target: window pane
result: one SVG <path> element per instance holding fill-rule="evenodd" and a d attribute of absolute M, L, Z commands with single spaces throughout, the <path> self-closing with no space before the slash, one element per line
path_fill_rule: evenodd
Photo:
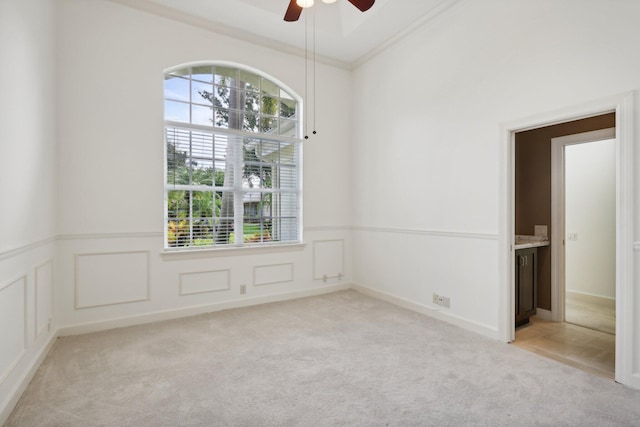
<path fill-rule="evenodd" d="M 194 191 L 192 194 L 192 208 L 193 246 L 209 246 L 213 244 L 214 240 L 214 230 L 216 207 L 214 192 L 204 192 Z"/>
<path fill-rule="evenodd" d="M 229 88 L 222 86 L 216 86 L 215 94 L 215 106 L 219 108 L 230 108 L 231 100 L 231 91 Z M 238 91 L 234 91 L 234 93 L 236 92 Z"/>
<path fill-rule="evenodd" d="M 271 198 L 271 193 L 245 193 L 243 200 L 244 211 L 243 218 L 244 243 L 254 243 L 267 242 L 272 240 L 270 226 L 271 206 L 270 202 Z"/>
<path fill-rule="evenodd" d="M 244 70 L 240 70 L 240 82 L 241 88 L 251 91 L 260 92 L 260 77 L 254 74 Z"/>
<path fill-rule="evenodd" d="M 256 114 L 245 113 L 243 116 L 243 125 L 242 129 L 246 131 L 253 132 L 258 132 L 259 127 L 258 126 L 258 117 L 260 117 Z"/>
<path fill-rule="evenodd" d="M 189 196 L 188 191 L 181 191 L 170 190 L 168 193 L 168 202 L 167 210 L 169 219 L 184 219 L 188 218 L 189 214 Z"/>
<path fill-rule="evenodd" d="M 242 115 L 239 111 L 233 110 L 229 110 L 228 113 L 228 127 L 232 129 L 242 129 L 241 122 L 242 124 L 243 117 L 242 119 Z"/>
<path fill-rule="evenodd" d="M 216 108 L 215 111 L 215 119 L 214 123 L 216 127 L 222 128 L 226 129 L 230 127 L 229 124 L 229 110 L 225 109 L 220 109 Z"/>
<path fill-rule="evenodd" d="M 293 100 L 280 99 L 280 117 L 289 118 L 291 118 L 295 116 L 297 103 Z"/>
<path fill-rule="evenodd" d="M 166 141 L 167 179 L 167 183 L 172 184 L 181 184 L 188 185 L 190 182 L 190 176 L 188 159 L 190 155 L 190 137 L 191 133 L 189 131 L 172 128 L 166 128 Z"/>
<path fill-rule="evenodd" d="M 280 119 L 280 123 L 279 134 L 284 136 L 293 137 L 297 137 L 298 131 L 298 129 L 297 122 L 290 120 L 288 120 Z"/>
<path fill-rule="evenodd" d="M 296 162 L 298 144 L 282 144 L 281 148 L 278 153 L 279 155 L 279 160 L 281 164 L 293 166 Z"/>
<path fill-rule="evenodd" d="M 298 240 L 298 222 L 297 218 L 293 217 L 281 217 L 277 220 L 274 220 L 273 231 L 273 239 L 279 241 L 293 241 Z"/>
<path fill-rule="evenodd" d="M 275 187 L 283 190 L 294 191 L 297 186 L 297 168 L 290 166 L 280 166 L 278 169 L 278 176 L 276 182 L 278 186 Z"/>
<path fill-rule="evenodd" d="M 257 113 L 260 111 L 260 97 L 258 93 L 250 92 L 246 92 L 242 91 L 240 94 L 240 98 L 243 102 L 243 109 L 248 112 Z"/>
<path fill-rule="evenodd" d="M 167 247 L 181 247 L 188 246 L 190 241 L 190 225 L 188 219 L 169 219 L 167 222 Z"/>
<path fill-rule="evenodd" d="M 275 133 L 277 130 L 278 123 L 278 119 L 274 118 L 267 117 L 263 117 L 260 122 L 260 132 L 265 133 Z"/>
<path fill-rule="evenodd" d="M 192 169 L 192 185 L 200 185 L 213 186 L 214 179 L 213 158 L 213 138 L 211 134 L 194 133 L 192 139 L 192 155 L 190 161 Z"/>
<path fill-rule="evenodd" d="M 284 90 L 280 90 L 280 98 L 292 100 L 295 99 L 285 91 Z"/>
<path fill-rule="evenodd" d="M 215 244 L 233 244 L 235 235 L 233 237 L 234 225 L 234 194 L 231 192 L 222 192 L 219 198 L 219 211 L 218 209 L 219 214 L 216 220 L 215 227 Z"/>
<path fill-rule="evenodd" d="M 273 168 L 269 165 L 263 163 L 263 159 L 259 158 L 258 155 L 260 152 L 260 141 L 256 144 L 245 143 L 244 152 L 244 168 L 243 173 L 246 178 L 244 185 L 247 188 L 269 188 L 271 185 Z"/>
<path fill-rule="evenodd" d="M 266 79 L 262 78 L 262 92 L 277 97 L 279 94 L 279 87 L 274 83 Z"/>
<path fill-rule="evenodd" d="M 229 189 L 234 187 L 234 173 L 236 165 L 236 160 L 242 160 L 235 158 L 235 147 L 233 142 L 236 138 L 231 137 L 216 135 L 216 146 L 215 151 L 216 159 L 215 166 L 219 176 L 218 179 L 224 179 L 221 185 Z"/>
<path fill-rule="evenodd" d="M 278 102 L 277 98 L 267 96 L 263 96 L 261 104 L 261 113 L 269 115 L 274 116 L 278 115 Z"/>
<path fill-rule="evenodd" d="M 172 101 L 165 101 L 165 120 L 189 123 L 190 114 L 189 113 L 189 109 L 190 105 L 188 103 L 184 103 Z"/>
<path fill-rule="evenodd" d="M 212 107 L 195 105 L 196 104 L 192 104 L 192 123 L 200 125 L 213 126 L 213 111 Z"/>
<path fill-rule="evenodd" d="M 237 71 L 236 69 L 226 67 L 216 66 L 215 69 L 215 83 L 226 86 L 231 87 L 236 85 L 236 81 Z"/>
<path fill-rule="evenodd" d="M 167 196 L 167 210 L 168 214 L 167 225 L 167 245 L 171 247 L 184 246 L 189 243 L 190 237 L 189 204 L 189 192 L 185 191 L 168 191 Z"/>
<path fill-rule="evenodd" d="M 211 66 L 198 66 L 192 68 L 192 79 L 204 82 L 212 82 L 213 78 L 212 73 L 213 70 Z"/>
<path fill-rule="evenodd" d="M 208 105 L 213 105 L 213 85 L 211 84 L 193 81 L 191 87 L 191 102 L 199 104 Z"/>
<path fill-rule="evenodd" d="M 187 79 L 171 76 L 165 76 L 164 91 L 164 97 L 170 99 L 179 100 L 189 102 L 189 80 Z"/>

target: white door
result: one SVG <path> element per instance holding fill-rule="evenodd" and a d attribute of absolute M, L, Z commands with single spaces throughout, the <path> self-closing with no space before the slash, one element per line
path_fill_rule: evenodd
<path fill-rule="evenodd" d="M 558 238 L 554 241 L 552 269 L 552 295 L 557 302 L 552 309 L 554 320 L 572 323 L 610 333 L 615 333 L 616 193 L 615 128 L 552 139 L 552 229 Z"/>

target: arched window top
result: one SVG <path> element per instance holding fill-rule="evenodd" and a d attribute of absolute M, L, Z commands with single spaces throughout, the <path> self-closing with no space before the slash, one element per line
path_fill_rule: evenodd
<path fill-rule="evenodd" d="M 232 129 L 247 132 L 299 138 L 299 103 L 296 96 L 282 85 L 256 71 L 251 70 L 232 64 L 224 63 L 214 64 L 195 64 L 172 69 L 165 73 L 164 95 L 165 99 L 165 121 L 224 129 Z"/>

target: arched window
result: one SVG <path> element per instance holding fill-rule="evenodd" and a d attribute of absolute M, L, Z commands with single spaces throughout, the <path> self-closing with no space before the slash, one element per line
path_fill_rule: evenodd
<path fill-rule="evenodd" d="M 165 152 L 165 248 L 169 250 L 300 242 L 301 183 L 300 104 L 290 90 L 257 72 L 233 65 L 216 63 L 194 65 L 171 70 L 165 74 L 164 96 Z"/>

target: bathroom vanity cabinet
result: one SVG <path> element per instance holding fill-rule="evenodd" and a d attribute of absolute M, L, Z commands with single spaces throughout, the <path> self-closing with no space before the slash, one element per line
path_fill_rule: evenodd
<path fill-rule="evenodd" d="M 515 250 L 515 327 L 521 326 L 529 322 L 529 317 L 536 314 L 537 300 L 537 258 L 538 256 L 536 247 Z"/>

